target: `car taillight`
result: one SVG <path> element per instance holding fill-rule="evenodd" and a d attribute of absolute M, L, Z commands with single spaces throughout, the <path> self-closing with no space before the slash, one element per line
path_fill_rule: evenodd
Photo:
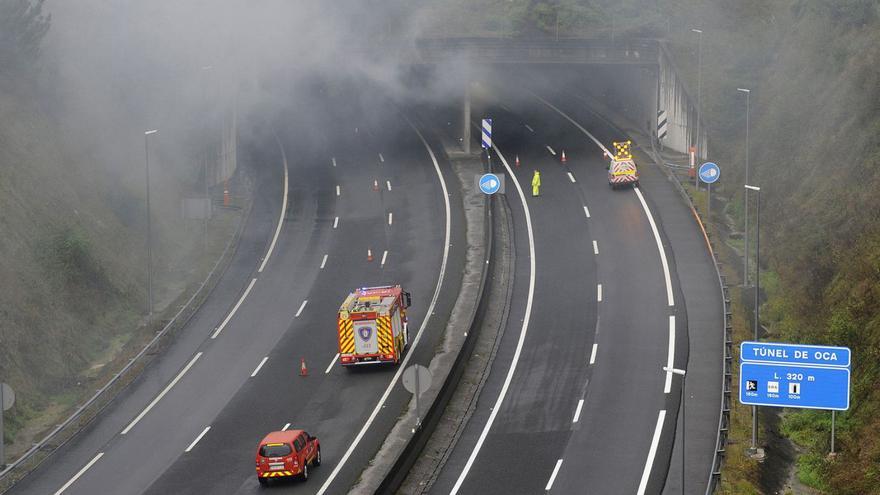
<path fill-rule="evenodd" d="M 385 356 L 387 357 L 385 358 L 390 359 L 394 359 L 394 355 L 393 354 L 389 354 Z"/>

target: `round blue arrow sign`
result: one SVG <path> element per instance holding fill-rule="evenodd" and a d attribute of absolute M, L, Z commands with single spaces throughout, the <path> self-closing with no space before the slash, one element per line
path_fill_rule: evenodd
<path fill-rule="evenodd" d="M 716 163 L 710 162 L 705 162 L 699 169 L 699 176 L 702 182 L 709 184 L 716 182 L 720 177 L 720 169 Z"/>
<path fill-rule="evenodd" d="M 487 173 L 480 177 L 479 182 L 479 186 L 481 191 L 486 194 L 489 195 L 496 193 L 500 189 L 501 183 L 499 179 L 495 174 Z"/>

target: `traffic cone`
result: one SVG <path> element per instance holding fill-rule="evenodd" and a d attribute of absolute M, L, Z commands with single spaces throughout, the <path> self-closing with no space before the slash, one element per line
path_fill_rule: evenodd
<path fill-rule="evenodd" d="M 368 248 L 368 258 L 367 256 L 368 262 L 369 262 L 373 261 L 373 257 L 371 249 Z"/>
<path fill-rule="evenodd" d="M 300 375 L 301 376 L 308 376 L 308 371 L 304 358 L 301 358 Z"/>
<path fill-rule="evenodd" d="M 228 179 L 224 181 L 224 185 L 223 202 L 224 207 L 228 207 L 230 204 L 230 197 L 228 185 Z"/>
<path fill-rule="evenodd" d="M 563 164 L 567 162 L 567 158 L 566 157 L 565 152 L 563 149 L 561 157 L 561 161 Z"/>
<path fill-rule="evenodd" d="M 515 160 L 515 165 L 517 168 L 520 167 L 520 160 L 517 154 Z"/>
<path fill-rule="evenodd" d="M 376 180 L 374 180 L 373 186 L 373 190 L 375 191 L 379 191 L 378 181 Z"/>

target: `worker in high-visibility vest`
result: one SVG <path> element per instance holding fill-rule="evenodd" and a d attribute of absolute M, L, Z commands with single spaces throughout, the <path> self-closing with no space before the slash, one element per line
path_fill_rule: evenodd
<path fill-rule="evenodd" d="M 535 170 L 532 181 L 532 196 L 535 197 L 539 196 L 539 191 L 541 184 L 540 174 L 539 171 Z"/>

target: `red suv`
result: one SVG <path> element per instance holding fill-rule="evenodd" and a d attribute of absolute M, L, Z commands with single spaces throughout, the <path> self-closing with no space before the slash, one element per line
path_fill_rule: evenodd
<path fill-rule="evenodd" d="M 302 430 L 288 430 L 269 433 L 259 444 L 256 454 L 256 472 L 260 485 L 266 485 L 270 478 L 290 477 L 298 476 L 305 482 L 309 476 L 309 465 L 316 466 L 321 465 L 321 452 L 319 440 Z"/>

